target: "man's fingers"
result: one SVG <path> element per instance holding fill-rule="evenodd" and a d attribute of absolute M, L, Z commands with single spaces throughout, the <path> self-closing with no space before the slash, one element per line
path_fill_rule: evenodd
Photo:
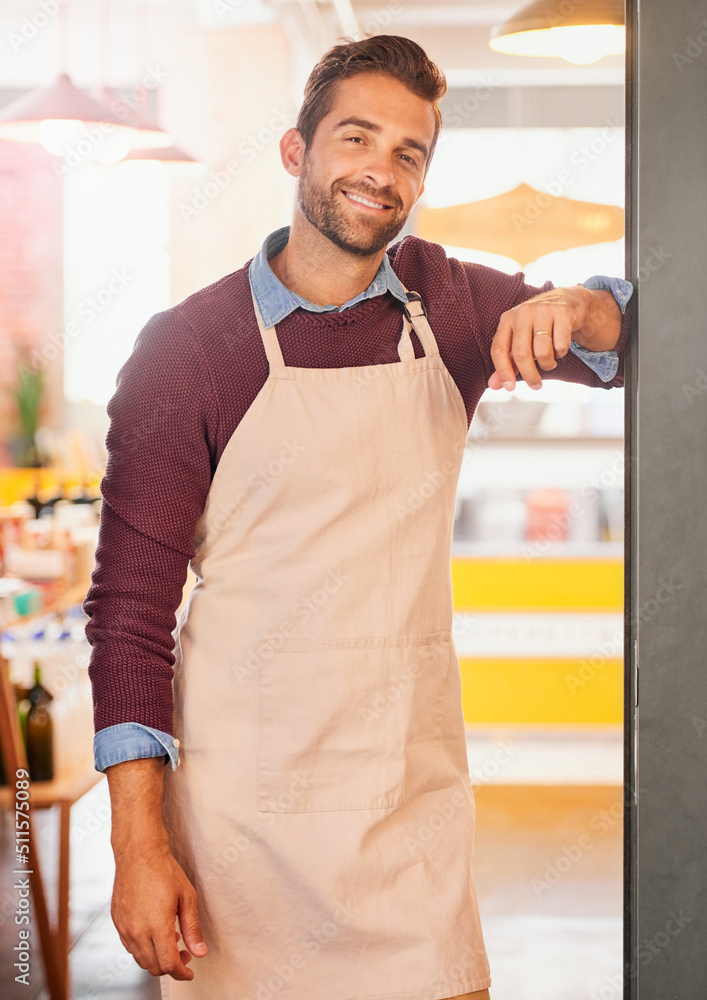
<path fill-rule="evenodd" d="M 189 951 L 181 949 L 179 949 L 179 956 L 182 961 L 185 966 L 190 962 L 193 957 Z M 181 938 L 179 931 L 175 931 L 175 939 L 178 945 Z"/>
<path fill-rule="evenodd" d="M 514 367 L 510 350 L 513 332 L 511 319 L 508 313 L 503 313 L 491 345 L 490 351 L 495 370 L 488 383 L 491 388 L 505 388 L 510 391 L 514 390 L 516 383 L 515 373 L 517 369 Z"/>
<path fill-rule="evenodd" d="M 548 371 L 554 369 L 557 365 L 555 358 L 555 350 L 553 332 L 553 328 L 545 329 L 536 328 L 532 337 L 532 350 L 538 365 L 543 370 Z"/>
<path fill-rule="evenodd" d="M 184 942 L 191 954 L 197 957 L 203 957 L 209 949 L 204 941 L 199 919 L 196 893 L 190 892 L 180 895 L 178 911 L 179 924 Z"/>
<path fill-rule="evenodd" d="M 568 310 L 556 305 L 552 307 L 540 305 L 535 308 L 533 319 L 533 330 L 532 349 L 538 364 L 542 370 L 549 371 L 557 367 L 557 359 L 564 357 L 569 351 L 572 333 L 572 317 Z"/>
<path fill-rule="evenodd" d="M 538 389 L 542 388 L 542 379 L 537 369 L 533 347 L 533 334 L 534 330 L 532 320 L 529 315 L 519 312 L 516 316 L 513 327 L 511 350 L 514 362 L 521 376 L 531 388 Z"/>
<path fill-rule="evenodd" d="M 494 371 L 487 381 L 488 388 L 495 390 L 499 390 L 505 388 L 504 383 L 502 382 L 498 372 Z"/>
<path fill-rule="evenodd" d="M 542 386 L 541 371 L 550 371 L 556 368 L 558 360 L 566 355 L 569 350 L 576 316 L 571 306 L 548 293 L 527 301 L 502 314 L 497 330 L 491 345 L 491 355 L 495 370 L 487 382 L 490 389 L 505 388 L 511 390 L 515 388 L 517 373 L 531 388 L 538 389 Z"/>
<path fill-rule="evenodd" d="M 565 315 L 556 315 L 554 321 L 553 328 L 553 336 L 555 359 L 563 358 L 569 351 L 572 337 L 572 323 L 570 318 Z"/>
<path fill-rule="evenodd" d="M 168 975 L 177 980 L 191 980 L 194 976 L 193 970 L 188 969 L 183 957 L 186 953 L 178 949 L 176 941 L 171 941 L 168 933 L 160 932 L 153 935 L 152 941 L 158 971 L 154 972 L 150 967 L 149 971 L 154 975 Z"/>
<path fill-rule="evenodd" d="M 177 980 L 191 980 L 194 976 L 194 972 L 186 967 L 193 957 L 189 952 L 178 948 L 180 934 L 174 930 L 174 944 L 171 943 L 168 931 L 165 935 L 161 932 L 152 934 L 147 928 L 142 932 L 134 930 L 122 932 L 118 930 L 121 942 L 129 954 L 131 954 L 138 966 L 154 976 L 168 975 Z"/>
<path fill-rule="evenodd" d="M 159 962 L 148 931 L 146 935 L 136 934 L 120 934 L 121 941 L 138 966 L 154 976 L 160 975 Z"/>

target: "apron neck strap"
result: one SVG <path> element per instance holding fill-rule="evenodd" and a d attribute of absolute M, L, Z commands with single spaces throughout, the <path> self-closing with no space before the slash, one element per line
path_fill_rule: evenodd
<path fill-rule="evenodd" d="M 408 300 L 408 305 L 403 307 L 406 320 L 410 323 L 422 346 L 426 356 L 430 357 L 439 356 L 438 346 L 428 321 L 426 310 L 419 294 L 405 289 Z M 255 315 L 269 365 L 270 370 L 286 368 L 277 336 L 275 326 L 265 328 L 255 297 L 251 289 L 251 294 Z M 401 360 L 411 360 L 414 356 L 414 349 L 404 355 L 399 352 Z"/>
<path fill-rule="evenodd" d="M 409 291 L 403 284 L 409 303 L 403 307 L 405 315 L 411 324 L 424 350 L 426 357 L 440 356 L 437 343 L 427 318 L 427 311 L 418 292 Z"/>
<path fill-rule="evenodd" d="M 274 325 L 266 329 L 262 320 L 257 302 L 254 294 L 251 289 L 251 295 L 255 314 L 268 362 L 270 370 L 285 368 L 283 357 Z"/>

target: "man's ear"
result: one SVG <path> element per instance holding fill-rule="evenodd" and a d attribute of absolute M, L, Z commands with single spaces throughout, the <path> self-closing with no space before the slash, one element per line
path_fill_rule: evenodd
<path fill-rule="evenodd" d="M 286 131 L 280 140 L 279 146 L 282 163 L 286 170 L 291 176 L 297 177 L 301 174 L 302 165 L 305 153 L 305 144 L 300 132 L 296 128 L 292 127 Z"/>
<path fill-rule="evenodd" d="M 415 199 L 414 205 L 415 205 L 424 192 L 425 186 L 424 181 L 423 183 Z"/>

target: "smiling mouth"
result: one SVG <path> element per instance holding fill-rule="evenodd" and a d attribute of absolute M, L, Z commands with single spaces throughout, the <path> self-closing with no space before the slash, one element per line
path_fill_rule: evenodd
<path fill-rule="evenodd" d="M 363 205 L 369 208 L 380 211 L 385 211 L 390 210 L 392 206 L 370 200 L 361 195 L 344 190 L 343 193 L 347 199 Z"/>

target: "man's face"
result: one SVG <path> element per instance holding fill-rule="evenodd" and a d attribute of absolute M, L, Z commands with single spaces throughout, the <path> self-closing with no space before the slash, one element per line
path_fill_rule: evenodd
<path fill-rule="evenodd" d="M 320 122 L 302 163 L 298 187 L 298 206 L 307 220 L 338 247 L 356 256 L 372 256 L 379 252 L 399 233 L 424 186 L 425 169 L 435 130 L 435 117 L 431 103 L 411 93 L 405 86 L 386 74 L 363 73 L 337 84 L 332 109 Z"/>

